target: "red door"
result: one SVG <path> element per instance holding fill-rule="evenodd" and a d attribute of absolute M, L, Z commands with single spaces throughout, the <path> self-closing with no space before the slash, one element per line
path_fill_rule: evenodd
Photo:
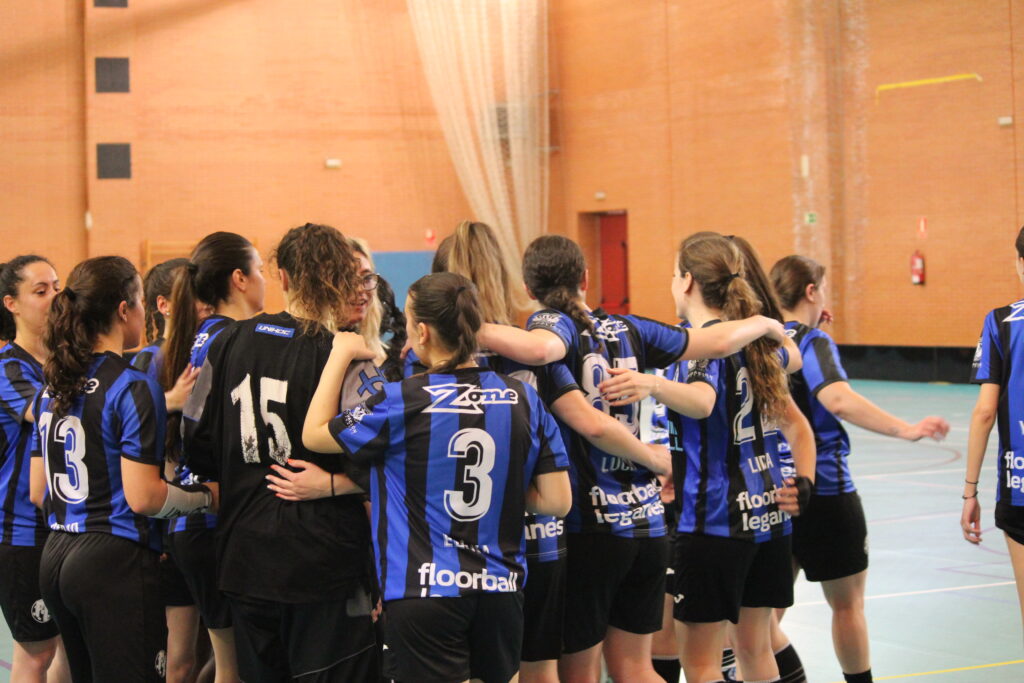
<path fill-rule="evenodd" d="M 601 307 L 609 313 L 628 314 L 630 309 L 629 302 L 627 224 L 627 214 L 601 214 L 599 221 L 601 269 L 600 274 Z"/>

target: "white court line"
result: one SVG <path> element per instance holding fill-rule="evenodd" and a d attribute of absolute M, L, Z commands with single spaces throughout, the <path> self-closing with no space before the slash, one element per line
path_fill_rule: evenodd
<path fill-rule="evenodd" d="M 1009 581 L 942 588 L 913 591 L 885 594 L 866 596 L 865 600 L 883 599 L 937 593 L 952 592 L 966 590 L 1014 585 L 1015 581 Z M 814 601 L 795 603 L 792 607 L 823 605 L 829 604 L 824 600 Z"/>
<path fill-rule="evenodd" d="M 887 473 L 880 473 L 864 475 L 858 475 L 857 479 L 876 479 L 894 476 L 913 475 L 947 474 L 954 473 L 964 473 L 963 467 L 953 469 L 945 469 L 933 470 L 925 469 L 917 471 L 902 471 Z"/>
<path fill-rule="evenodd" d="M 962 512 L 950 512 L 946 513 L 938 513 L 886 518 L 868 521 L 868 526 L 877 526 L 898 523 L 923 520 L 942 518 L 957 518 L 961 517 Z"/>

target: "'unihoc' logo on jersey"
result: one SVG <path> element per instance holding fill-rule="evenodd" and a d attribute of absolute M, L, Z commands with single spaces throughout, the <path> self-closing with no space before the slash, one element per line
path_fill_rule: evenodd
<path fill-rule="evenodd" d="M 434 398 L 433 403 L 423 411 L 427 413 L 465 413 L 478 414 L 482 413 L 481 406 L 492 404 L 518 404 L 519 393 L 510 388 L 502 389 L 487 389 L 476 385 L 452 383 L 447 384 L 422 387 Z"/>
<path fill-rule="evenodd" d="M 288 338 L 294 337 L 295 329 L 264 323 L 260 323 L 255 328 L 255 332 L 279 337 Z"/>
<path fill-rule="evenodd" d="M 38 598 L 31 606 L 31 617 L 37 622 L 41 624 L 49 622 L 51 620 L 51 616 L 43 600 Z"/>

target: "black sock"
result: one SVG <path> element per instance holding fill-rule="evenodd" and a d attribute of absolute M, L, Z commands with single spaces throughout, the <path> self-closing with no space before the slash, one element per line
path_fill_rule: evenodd
<path fill-rule="evenodd" d="M 790 644 L 774 654 L 778 666 L 781 683 L 806 683 L 806 678 L 800 658 L 792 644 Z"/>
<path fill-rule="evenodd" d="M 731 648 L 723 648 L 721 668 L 723 676 L 723 680 L 727 683 L 733 683 L 737 681 L 736 674 L 736 658 L 734 652 Z"/>
<path fill-rule="evenodd" d="M 873 683 L 872 671 L 869 669 L 863 672 L 854 674 L 843 673 L 844 677 L 847 683 Z"/>
<path fill-rule="evenodd" d="M 652 658 L 653 667 L 656 673 L 663 679 L 669 683 L 679 683 L 681 667 L 678 658 L 672 658 L 664 659 Z"/>

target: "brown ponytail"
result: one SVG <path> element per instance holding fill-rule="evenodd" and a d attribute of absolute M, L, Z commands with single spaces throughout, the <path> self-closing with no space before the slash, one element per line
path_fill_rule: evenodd
<path fill-rule="evenodd" d="M 433 328 L 445 348 L 453 353 L 452 357 L 444 364 L 431 368 L 429 372 L 448 373 L 474 357 L 477 349 L 476 336 L 483 320 L 475 286 L 466 277 L 453 273 L 437 273 L 425 276 L 416 281 L 409 289 L 410 309 L 414 322 L 427 324 Z"/>
<path fill-rule="evenodd" d="M 105 256 L 88 259 L 79 264 L 72 270 L 65 287 L 54 297 L 43 342 L 51 355 L 44 366 L 44 380 L 51 399 L 50 408 L 55 415 L 64 415 L 74 400 L 84 389 L 98 336 L 109 332 L 121 302 L 126 302 L 130 308 L 136 306 L 141 287 L 136 269 L 128 260 L 118 256 Z"/>
<path fill-rule="evenodd" d="M 773 267 L 771 271 L 771 278 L 783 308 L 790 311 L 794 309 L 804 295 L 809 284 L 821 285 L 825 275 L 825 267 L 819 263 L 807 257 L 796 255 L 790 255 L 779 260 Z"/>
<path fill-rule="evenodd" d="M 145 331 L 147 342 L 151 344 L 156 342 L 164 337 L 165 329 L 165 319 L 158 309 L 157 299 L 160 295 L 170 300 L 178 269 L 187 265 L 189 260 L 185 258 L 175 258 L 155 265 L 148 271 L 143 280 L 143 287 L 146 311 L 146 326 Z"/>
<path fill-rule="evenodd" d="M 684 240 L 680 246 L 678 267 L 681 274 L 689 273 L 700 286 L 703 302 L 710 308 L 721 310 L 724 320 L 738 320 L 762 313 L 764 308 L 759 297 L 745 277 L 746 271 L 740 251 L 734 243 L 718 234 L 699 233 Z M 762 416 L 771 421 L 777 421 L 783 413 L 788 393 L 787 379 L 776 355 L 778 344 L 763 336 L 743 349 L 749 372 L 751 391 Z"/>
<path fill-rule="evenodd" d="M 188 364 L 191 350 L 200 323 L 196 308 L 198 302 L 214 307 L 230 298 L 231 277 L 236 269 L 248 275 L 252 272 L 254 253 L 253 245 L 245 238 L 232 232 L 215 232 L 202 239 L 194 249 L 188 262 L 178 272 L 171 295 L 172 303 L 171 324 L 164 350 L 164 362 L 159 380 L 165 390 L 171 389 Z"/>
<path fill-rule="evenodd" d="M 579 301 L 579 288 L 586 272 L 586 264 L 581 248 L 573 241 L 560 235 L 546 235 L 533 240 L 524 253 L 523 269 L 525 282 L 531 293 L 546 307 L 563 312 L 593 335 L 595 329 L 586 311 Z"/>

